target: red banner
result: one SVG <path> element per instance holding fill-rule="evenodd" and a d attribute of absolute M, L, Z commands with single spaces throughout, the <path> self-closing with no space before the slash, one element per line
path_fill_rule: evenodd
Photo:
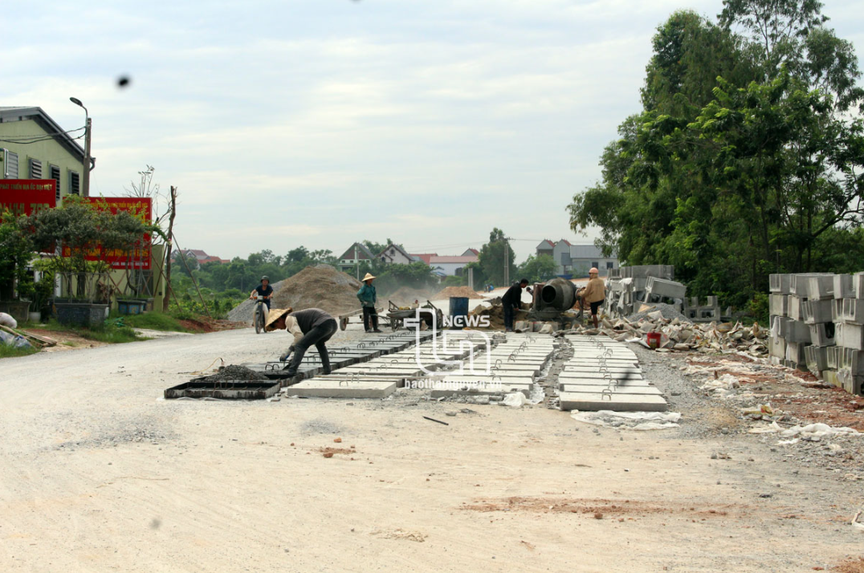
<path fill-rule="evenodd" d="M 0 213 L 7 210 L 17 216 L 24 215 L 29 215 L 40 210 L 53 208 L 56 204 L 56 183 L 53 179 L 43 180 L 22 180 L 0 179 Z"/>
<path fill-rule="evenodd" d="M 109 264 L 112 269 L 123 269 L 150 270 L 152 254 L 151 249 L 151 238 L 149 234 L 145 234 L 132 252 L 126 251 L 121 249 L 105 250 L 99 247 L 85 256 L 85 260 L 103 261 Z M 98 208 L 107 210 L 114 214 L 125 211 L 138 218 L 143 222 L 150 224 L 152 217 L 152 199 L 147 197 L 143 198 L 135 197 L 121 198 L 89 197 L 88 200 Z M 63 256 L 69 256 L 70 252 L 67 246 L 63 248 Z"/>

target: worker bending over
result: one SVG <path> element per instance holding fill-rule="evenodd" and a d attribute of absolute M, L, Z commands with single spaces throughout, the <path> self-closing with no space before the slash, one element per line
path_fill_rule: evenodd
<path fill-rule="evenodd" d="M 605 284 L 603 279 L 599 278 L 599 273 L 598 269 L 592 267 L 589 271 L 589 280 L 587 285 L 577 293 L 582 297 L 584 302 L 587 302 L 590 306 L 594 328 L 598 328 L 598 316 L 599 308 L 605 301 Z"/>
<path fill-rule="evenodd" d="M 284 329 L 294 336 L 293 342 L 287 351 L 280 357 L 280 361 L 286 362 L 293 353 L 290 363 L 285 367 L 289 376 L 295 376 L 304 355 L 310 346 L 314 345 L 317 349 L 322 361 L 322 373 L 326 375 L 331 373 L 329 354 L 325 344 L 337 330 L 337 322 L 332 316 L 320 309 L 312 308 L 294 312 L 292 308 L 271 310 L 265 327 L 266 331 L 280 330 Z"/>

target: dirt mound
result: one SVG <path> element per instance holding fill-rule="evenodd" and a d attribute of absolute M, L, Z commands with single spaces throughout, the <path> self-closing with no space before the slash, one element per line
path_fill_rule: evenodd
<path fill-rule="evenodd" d="M 359 310 L 361 306 L 356 296 L 357 291 L 361 288 L 362 283 L 329 265 L 309 266 L 299 273 L 281 282 L 279 289 L 274 291 L 272 308 L 284 308 L 291 307 L 295 310 L 302 310 L 308 308 L 319 308 L 335 316 L 353 311 Z"/>
<path fill-rule="evenodd" d="M 264 381 L 268 380 L 267 376 L 262 373 L 253 371 L 245 367 L 236 365 L 230 365 L 219 369 L 216 374 L 204 378 L 205 381 L 212 382 L 222 382 L 241 381 L 245 382 L 258 381 Z"/>
<path fill-rule="evenodd" d="M 307 267 L 292 277 L 273 284 L 274 291 L 271 308 L 284 308 L 291 307 L 296 310 L 311 308 L 319 308 L 335 316 L 360 309 L 360 304 L 355 293 L 363 286 L 359 281 L 329 265 L 321 264 Z M 255 301 L 246 300 L 233 309 L 228 314 L 228 320 L 251 324 L 254 315 Z"/>
<path fill-rule="evenodd" d="M 460 287 L 447 287 L 431 297 L 431 300 L 443 300 L 448 299 L 451 297 L 463 297 L 471 299 L 482 299 L 482 296 L 465 285 Z"/>

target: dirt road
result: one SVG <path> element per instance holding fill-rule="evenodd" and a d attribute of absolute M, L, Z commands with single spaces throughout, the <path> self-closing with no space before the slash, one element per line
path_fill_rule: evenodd
<path fill-rule="evenodd" d="M 770 446 L 738 431 L 720 432 L 731 424 L 725 411 L 705 402 L 694 416 L 694 395 L 672 397 L 673 408 L 686 405 L 682 429 L 636 433 L 583 425 L 563 413 L 537 407 L 520 409 L 427 402 L 412 394 L 389 401 L 283 400 L 279 402 L 235 403 L 160 400 L 161 392 L 220 357 L 231 363 L 267 359 L 281 351 L 285 336 L 239 330 L 3 360 L 0 365 L 0 565 L 3 572 L 394 571 L 587 571 L 812 571 L 864 553 L 864 535 L 847 524 L 864 497 L 861 482 L 847 483 L 828 470 L 785 463 Z M 449 422 L 447 426 L 424 420 L 423 415 Z M 322 448 L 336 448 L 333 457 L 323 457 Z M 719 451 L 731 459 L 711 459 Z"/>

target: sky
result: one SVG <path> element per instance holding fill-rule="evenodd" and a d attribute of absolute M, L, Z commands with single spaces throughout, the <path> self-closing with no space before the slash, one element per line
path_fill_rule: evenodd
<path fill-rule="evenodd" d="M 92 154 L 98 159 L 91 181 L 91 195 L 123 196 L 147 164 L 155 167 L 154 180 L 165 192 L 172 184 L 179 189 L 176 236 L 181 246 L 228 258 L 268 249 L 281 255 L 300 245 L 341 254 L 353 241 L 393 239 L 414 253 L 453 255 L 486 242 L 493 227 L 503 228 L 521 262 L 543 238 L 591 244 L 595 234 L 579 235 L 570 230 L 566 208 L 575 194 L 600 179 L 598 159 L 622 120 L 640 109 L 639 96 L 654 31 L 674 10 L 688 8 L 712 18 L 722 10 L 722 0 L 388 0 L 106 1 L 31 1 L 6 4 L 0 105 L 40 106 L 67 130 L 84 125 L 83 110 L 69 102 L 70 95 L 83 101 L 92 116 Z M 823 12 L 840 37 L 854 42 L 860 60 L 864 58 L 864 11 L 857 0 L 826 0 Z M 115 80 L 125 74 L 132 79 L 129 87 L 120 89 Z"/>

